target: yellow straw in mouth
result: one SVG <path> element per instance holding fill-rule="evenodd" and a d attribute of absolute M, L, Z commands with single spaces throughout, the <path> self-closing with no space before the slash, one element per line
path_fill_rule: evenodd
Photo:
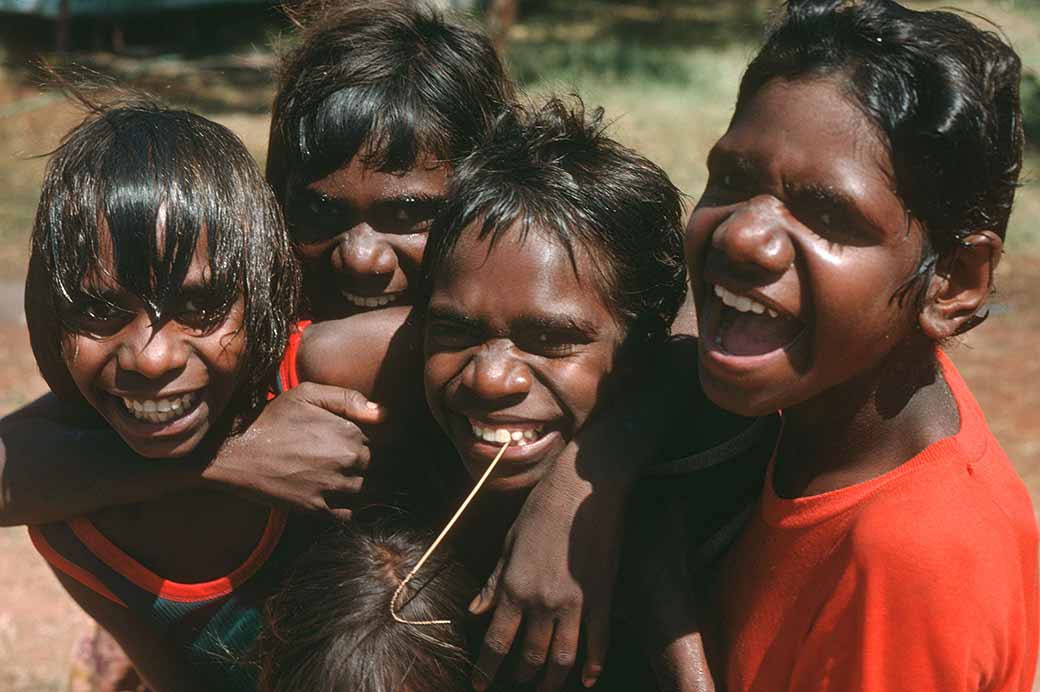
<path fill-rule="evenodd" d="M 402 624 L 417 625 L 440 625 L 451 624 L 451 620 L 408 620 L 398 615 L 398 602 L 406 585 L 417 573 L 447 535 L 464 512 L 495 468 L 512 440 L 506 441 L 491 463 L 444 528 L 416 564 L 404 578 L 396 589 L 390 602 L 390 613 L 395 621 Z"/>

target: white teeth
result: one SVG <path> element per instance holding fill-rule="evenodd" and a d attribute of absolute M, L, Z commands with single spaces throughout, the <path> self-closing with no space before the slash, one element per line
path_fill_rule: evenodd
<path fill-rule="evenodd" d="M 524 446 L 540 437 L 540 433 L 537 429 L 512 430 L 505 428 L 488 428 L 475 424 L 471 424 L 473 435 L 479 439 L 492 443 L 503 444 L 506 442 L 512 442 L 520 446 Z"/>
<path fill-rule="evenodd" d="M 761 315 L 767 314 L 772 318 L 777 318 L 779 315 L 778 311 L 770 308 L 747 296 L 736 294 L 716 283 L 713 288 L 714 292 L 726 306 L 733 308 L 740 312 L 750 312 Z"/>
<path fill-rule="evenodd" d="M 364 296 L 351 293 L 347 291 L 340 292 L 346 300 L 357 307 L 380 307 L 388 305 L 396 301 L 401 294 L 399 293 L 376 296 Z"/>
<path fill-rule="evenodd" d="M 140 420 L 155 423 L 164 423 L 176 419 L 192 408 L 200 390 L 175 397 L 151 400 L 135 400 L 127 398 L 122 398 L 127 411 L 134 417 Z"/>

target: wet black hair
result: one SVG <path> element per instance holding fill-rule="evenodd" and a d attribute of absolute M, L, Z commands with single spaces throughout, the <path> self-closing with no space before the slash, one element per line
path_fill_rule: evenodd
<path fill-rule="evenodd" d="M 636 346 L 664 339 L 686 295 L 686 268 L 684 263 L 681 195 L 661 168 L 605 135 L 602 108 L 589 114 L 576 96 L 572 103 L 554 97 L 539 108 L 519 109 L 500 118 L 488 141 L 457 166 L 446 204 L 433 221 L 423 263 L 424 292 L 428 298 L 435 279 L 465 230 L 475 224 L 479 239 L 493 242 L 516 228 L 522 237 L 533 230 L 544 234 L 567 249 L 576 270 L 575 253 L 579 248 L 592 256 L 604 300 L 627 331 L 626 345 Z"/>
<path fill-rule="evenodd" d="M 397 622 L 390 615 L 390 600 L 401 581 L 418 561 L 432 540 L 426 533 L 408 527 L 404 518 L 396 517 L 368 522 L 361 520 L 335 525 L 300 558 L 280 592 L 268 600 L 257 646 L 261 692 L 398 692 L 462 692 L 470 689 L 469 647 L 476 639 L 470 629 L 466 605 L 479 588 L 474 579 L 451 557 L 447 546 L 440 546 L 406 588 L 398 614 L 408 620 L 451 620 L 451 625 L 414 625 Z"/>
<path fill-rule="evenodd" d="M 242 298 L 245 346 L 240 377 L 229 410 L 240 415 L 261 406 L 281 358 L 294 320 L 299 291 L 299 270 L 275 200 L 258 167 L 240 140 L 226 128 L 190 112 L 172 109 L 139 94 L 104 103 L 91 102 L 83 93 L 72 93 L 88 110 L 86 118 L 66 135 L 48 163 L 33 229 L 29 272 L 26 284 L 26 314 L 33 352 L 46 381 L 59 397 L 79 398 L 62 353 L 65 335 L 89 332 L 82 323 L 85 306 L 111 306 L 99 283 L 109 277 L 142 301 L 156 321 L 173 318 L 180 301 L 179 292 L 199 243 L 204 243 L 209 257 L 208 291 L 199 307 L 202 331 L 221 325 L 238 299 Z"/>
<path fill-rule="evenodd" d="M 445 20 L 441 14 L 420 2 L 381 0 L 367 2 L 319 0 L 291 11 L 300 28 L 297 45 L 282 57 L 278 90 L 274 103 L 267 175 L 280 201 L 284 203 L 287 185 L 305 184 L 320 179 L 349 163 L 358 154 L 369 168 L 385 172 L 402 173 L 414 167 L 422 156 L 431 156 L 437 162 L 449 162 L 468 153 L 483 138 L 496 116 L 513 103 L 513 90 L 491 41 L 478 31 Z"/>
<path fill-rule="evenodd" d="M 919 303 L 938 262 L 973 233 L 986 230 L 1005 236 L 1022 162 L 1023 135 L 1019 93 L 1021 62 L 1014 50 L 996 33 L 979 29 L 963 17 L 948 11 L 913 11 L 891 0 L 788 0 L 780 20 L 742 77 L 734 118 L 766 83 L 774 79 L 834 77 L 877 129 L 891 156 L 895 188 L 910 216 L 923 224 L 927 242 L 918 270 L 904 288 L 916 288 Z"/>

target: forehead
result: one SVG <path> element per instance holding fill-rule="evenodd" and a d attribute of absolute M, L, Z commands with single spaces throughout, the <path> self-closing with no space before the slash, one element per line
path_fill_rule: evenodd
<path fill-rule="evenodd" d="M 448 302 L 470 314 L 505 320 L 512 316 L 540 313 L 571 314 L 590 320 L 614 319 L 602 289 L 603 281 L 594 259 L 580 243 L 575 243 L 573 261 L 566 248 L 547 231 L 533 225 L 523 234 L 518 223 L 501 233 L 493 243 L 490 238 L 478 239 L 478 223 L 472 224 L 463 231 L 458 242 L 441 265 L 434 282 L 431 304 Z"/>
<path fill-rule="evenodd" d="M 874 125 L 850 99 L 837 77 L 800 79 L 792 81 L 776 78 L 765 84 L 743 106 L 735 116 L 728 131 L 715 146 L 708 162 L 714 167 L 723 165 L 751 170 L 761 176 L 784 183 L 795 180 L 840 188 L 851 196 L 858 196 L 866 185 L 878 185 L 893 190 L 893 171 L 887 146 Z"/>
<path fill-rule="evenodd" d="M 443 197 L 447 190 L 451 167 L 429 155 L 423 155 L 416 162 L 414 166 L 404 173 L 390 173 L 367 166 L 361 156 L 355 156 L 349 163 L 317 181 L 307 185 L 307 189 L 338 199 L 351 201 L 359 206 L 376 201 L 408 196 Z"/>
<path fill-rule="evenodd" d="M 119 252 L 124 254 L 129 253 L 135 256 L 125 257 L 121 263 L 123 270 L 116 266 L 116 241 L 113 237 L 107 220 L 102 216 L 97 228 L 97 252 L 93 262 L 89 264 L 82 280 L 84 287 L 118 288 L 134 284 L 134 290 L 138 290 L 142 281 L 156 273 L 156 268 L 147 265 L 164 262 L 162 250 L 165 246 L 165 209 L 160 208 L 154 232 L 157 251 L 154 258 L 139 255 L 139 247 L 120 247 Z M 204 224 L 200 229 L 182 285 L 197 285 L 207 283 L 211 277 L 208 235 Z M 118 243 L 123 246 L 127 243 Z"/>

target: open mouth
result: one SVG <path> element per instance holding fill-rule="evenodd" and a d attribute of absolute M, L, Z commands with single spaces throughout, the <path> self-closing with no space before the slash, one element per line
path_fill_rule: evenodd
<path fill-rule="evenodd" d="M 395 293 L 378 295 L 379 296 L 365 296 L 344 290 L 340 293 L 350 304 L 356 307 L 367 308 L 374 308 L 383 307 L 395 303 L 404 295 L 403 291 Z"/>
<path fill-rule="evenodd" d="M 521 429 L 505 427 L 493 427 L 479 423 L 470 420 L 473 436 L 488 443 L 502 444 L 511 441 L 519 447 L 523 447 L 541 438 L 541 426 L 535 427 L 525 427 Z"/>
<path fill-rule="evenodd" d="M 713 284 L 712 289 L 719 302 L 717 319 L 713 329 L 709 330 L 709 335 L 715 348 L 730 355 L 743 357 L 764 355 L 789 347 L 804 331 L 804 324 L 778 307 L 768 305 L 749 296 L 735 293 L 718 284 Z"/>
<path fill-rule="evenodd" d="M 133 399 L 125 397 L 117 397 L 122 401 L 126 411 L 130 417 L 143 422 L 159 424 L 170 423 L 186 416 L 194 410 L 201 399 L 202 390 L 196 390 L 178 396 L 154 399 Z"/>

